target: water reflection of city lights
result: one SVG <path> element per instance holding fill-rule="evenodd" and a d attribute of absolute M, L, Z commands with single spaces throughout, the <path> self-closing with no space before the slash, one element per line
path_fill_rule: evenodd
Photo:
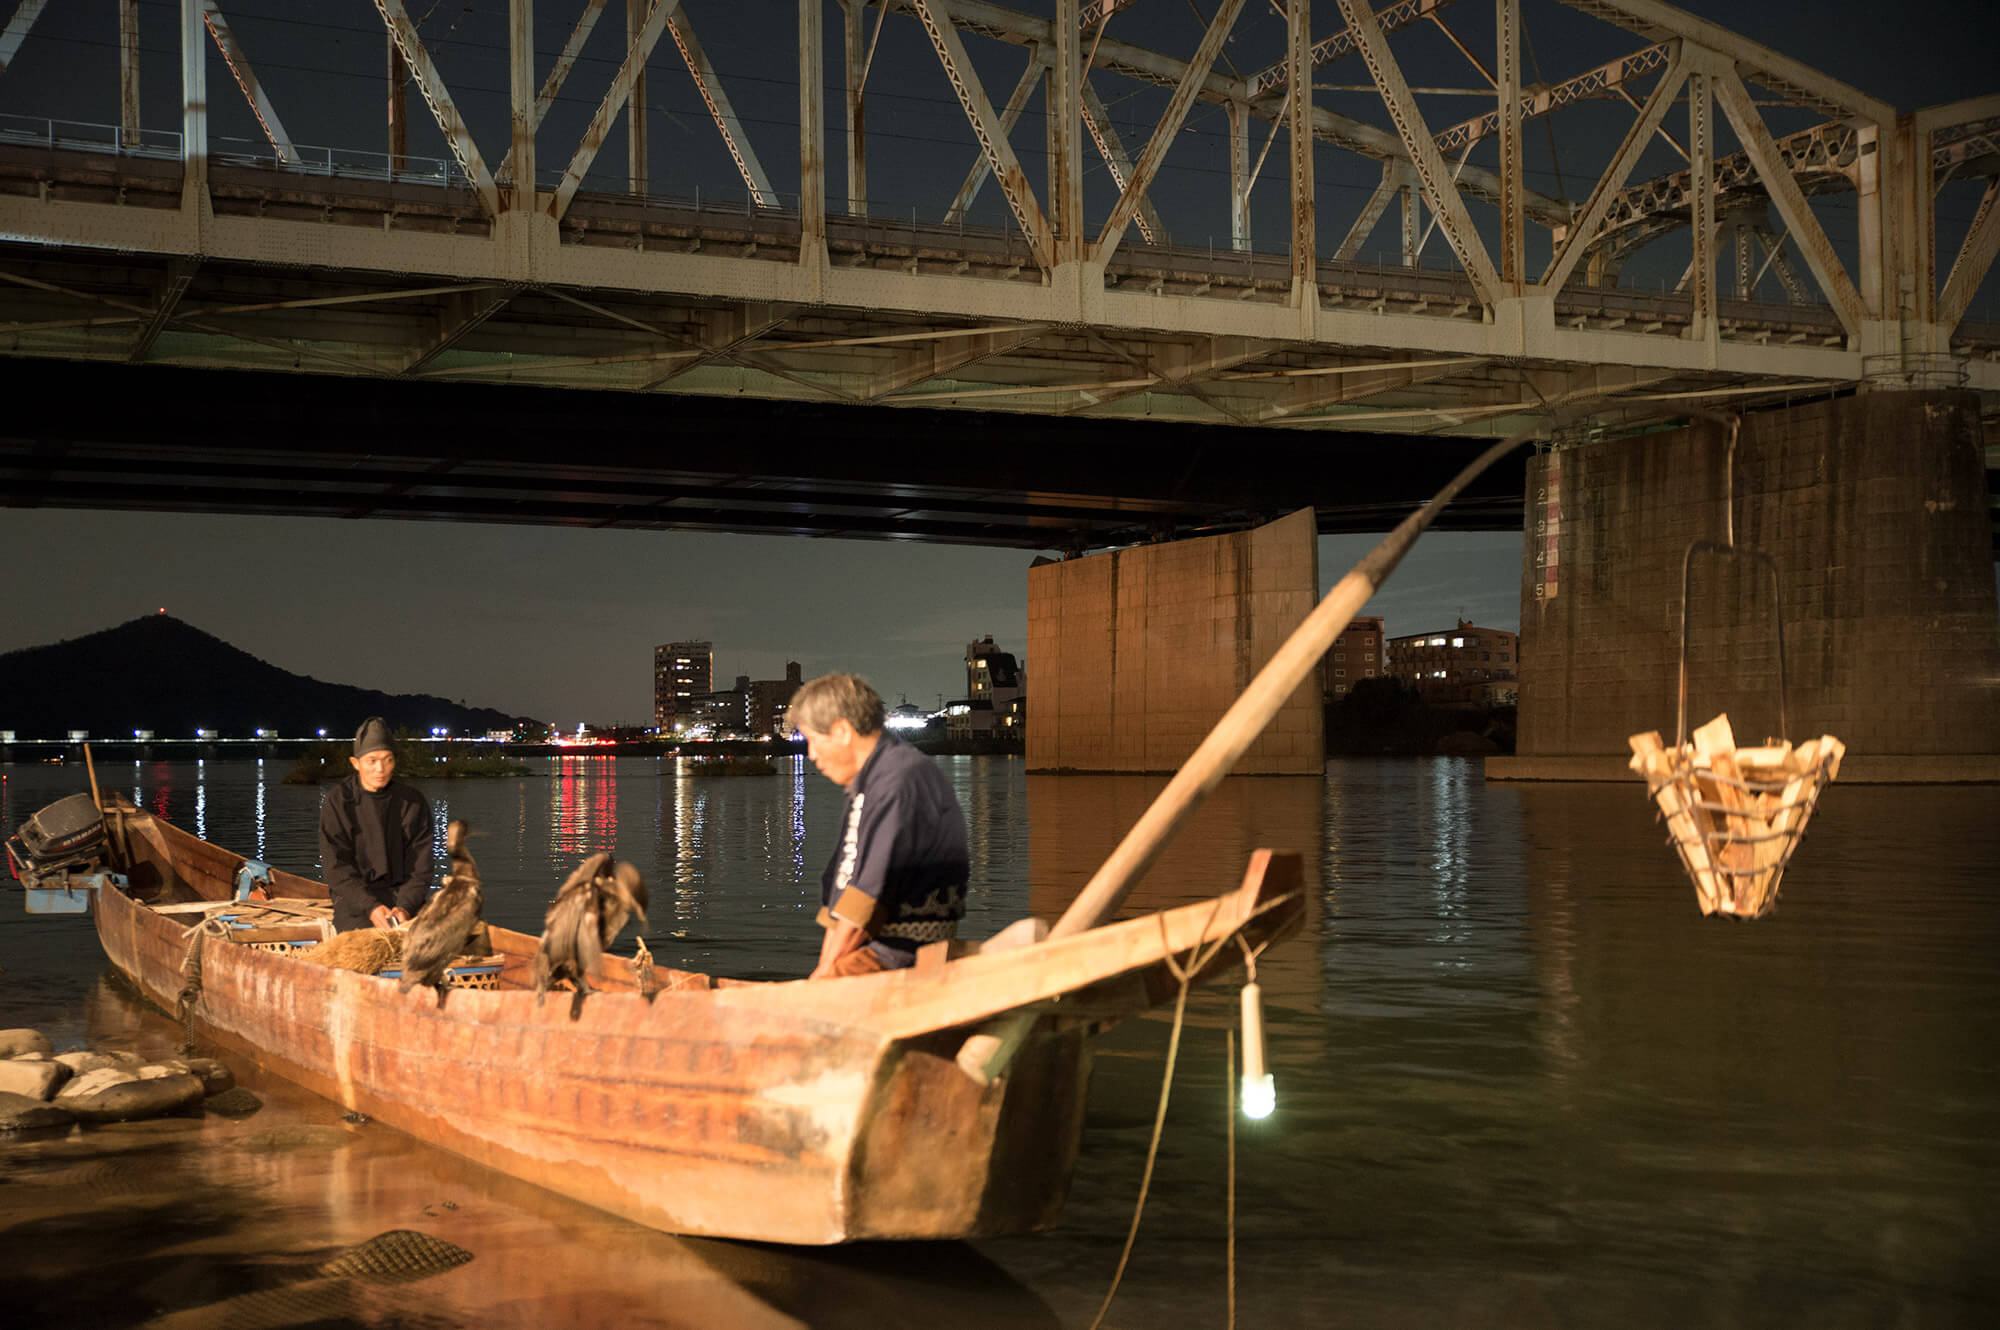
<path fill-rule="evenodd" d="M 676 915 L 684 918 L 690 913 L 702 878 L 701 867 L 708 851 L 707 796 L 705 787 L 683 770 L 676 775 L 673 877 L 676 883 L 687 889 L 677 893 Z"/>
<path fill-rule="evenodd" d="M 165 818 L 169 816 L 169 801 L 172 789 L 170 780 L 164 778 L 168 773 L 156 762 L 153 778 L 154 784 L 151 811 L 157 816 Z M 144 807 L 143 796 L 139 788 L 135 785 L 134 802 Z M 201 771 L 203 763 L 197 762 L 197 773 Z"/>
<path fill-rule="evenodd" d="M 558 759 L 550 783 L 550 845 L 555 867 L 566 873 L 574 866 L 573 857 L 615 848 L 617 833 L 616 776 L 613 757 L 564 756 Z"/>
<path fill-rule="evenodd" d="M 1455 763 L 1437 762 L 1432 773 L 1432 806 L 1429 813 L 1432 832 L 1431 877 L 1439 927 L 1432 940 L 1445 943 L 1465 943 L 1469 936 L 1465 926 L 1468 909 L 1467 892 L 1467 852 L 1464 842 L 1469 833 L 1471 813 L 1467 791 Z M 1455 955 L 1438 961 L 1439 966 L 1453 969 L 1466 963 Z"/>
<path fill-rule="evenodd" d="M 795 880 L 803 881 L 805 873 L 804 847 L 806 834 L 805 823 L 806 793 L 805 760 L 796 756 L 791 759 L 792 767 L 792 788 L 790 794 L 791 857 Z"/>

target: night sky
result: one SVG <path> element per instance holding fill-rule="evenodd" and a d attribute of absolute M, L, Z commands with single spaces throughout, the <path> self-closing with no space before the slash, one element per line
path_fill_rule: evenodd
<path fill-rule="evenodd" d="M 986 632 L 1019 651 L 1025 632 L 1027 552 L 899 544 L 394 522 L 4 510 L 0 529 L 0 652 L 89 632 L 161 608 L 287 669 L 387 691 L 424 691 L 562 722 L 639 722 L 650 715 L 650 648 L 668 639 L 713 638 L 717 679 L 778 676 L 786 660 L 868 674 L 887 697 L 929 704 L 963 689 L 963 645 Z M 1765 5 L 1702 0 L 1683 5 L 1904 109 L 2000 90 L 1990 53 L 2000 48 L 2000 5 L 1963 0 Z M 372 6 L 356 0 L 225 0 L 224 7 L 297 142 L 380 149 L 382 37 Z M 939 214 L 971 157 L 971 136 L 919 28 L 905 17 L 888 24 L 870 83 L 871 198 L 880 212 Z M 723 5 L 687 6 L 780 192 L 796 189 L 794 7 L 789 0 Z M 1495 628 L 1519 626 L 1520 536 L 1437 533 L 1426 537 L 1372 607 L 1396 634 L 1449 626 L 1458 615 Z M 116 5 L 51 5 L 0 84 L 0 115 L 117 120 Z M 490 161 L 505 144 L 504 0 L 414 0 L 409 6 Z M 741 189 L 668 39 L 652 59 L 651 168 L 657 193 Z M 1153 195 L 1178 244 L 1227 233 L 1221 108 L 1196 107 Z M 1532 124 L 1524 140 L 1531 187 L 1581 198 L 1631 116 L 1602 104 Z M 558 173 L 620 55 L 623 3 L 613 3 L 541 133 L 541 174 Z M 1644 43 L 1544 0 L 1526 0 L 1523 16 L 1539 67 L 1553 81 Z M 142 97 L 148 127 L 179 129 L 175 2 L 142 3 Z M 1180 55 L 1192 50 L 1200 28 L 1184 0 L 1150 0 L 1112 22 L 1110 34 Z M 1372 180 L 1372 165 L 1323 147 L 1319 154 L 1323 246 L 1332 247 Z M 1433 29 L 1394 40 L 1411 83 L 1467 86 L 1479 80 Z M 1095 81 L 1135 156 L 1166 93 L 1101 75 Z M 1282 56 L 1282 21 L 1253 2 L 1226 51 L 1245 74 Z M 829 196 L 843 199 L 838 8 L 827 6 Z M 1366 78 L 1357 59 L 1320 71 L 1318 104 L 1384 124 L 1378 97 L 1342 89 Z M 1267 165 L 1252 207 L 1257 247 L 1279 248 L 1287 218 L 1284 171 Z M 218 58 L 209 64 L 214 137 L 251 139 L 256 130 Z M 1022 51 L 968 36 L 967 45 L 997 103 L 1020 73 Z M 538 4 L 539 73 L 554 59 L 580 4 Z M 1940 243 L 1954 248 L 1979 194 L 1971 183 L 1940 196 Z M 1492 6 L 1468 1 L 1446 15 L 1475 51 L 1490 50 Z M 1373 540 L 1335 536 L 1321 540 L 1321 583 L 1328 586 Z M 1434 129 L 1490 106 L 1490 96 L 1426 99 Z M 1039 102 L 1014 136 L 1031 178 L 1041 175 Z M 1093 155 L 1086 176 L 1087 209 L 1101 217 L 1114 187 Z M 618 130 L 588 184 L 614 188 L 626 154 Z M 443 153 L 413 93 L 412 153 Z M 999 196 L 988 184 L 970 220 L 998 224 Z M 1315 35 L 1340 27 L 1337 5 L 1318 0 Z M 1991 278 L 1973 316 L 1995 318 Z M 1675 164 L 1648 156 L 1635 179 Z M 1790 120 L 1771 112 L 1778 133 L 1812 122 Z M 1048 13 L 1051 4 L 1015 0 L 1014 8 Z"/>

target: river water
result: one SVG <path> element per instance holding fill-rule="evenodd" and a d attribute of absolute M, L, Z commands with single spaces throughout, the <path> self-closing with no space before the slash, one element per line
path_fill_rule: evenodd
<path fill-rule="evenodd" d="M 1675 1327 L 1691 1325 L 1984 1326 L 2000 1322 L 2000 802 L 1991 788 L 1829 787 L 1771 918 L 1749 924 L 1702 918 L 1639 785 L 1486 785 L 1473 762 L 1334 760 L 1323 778 L 1230 779 L 1140 888 L 1132 909 L 1183 903 L 1232 887 L 1257 845 L 1303 851 L 1313 891 L 1306 929 L 1260 962 L 1279 1105 L 1269 1121 L 1236 1123 L 1236 1315 L 1244 1325 Z M 1116 1266 L 1147 1152 L 1169 1027 L 1158 1013 L 1114 1030 L 1100 1044 L 1080 1165 L 1062 1223 L 1044 1234 L 972 1243 L 799 1251 L 662 1236 L 490 1173 L 241 1067 L 267 1107 L 247 1120 L 173 1120 L 0 1145 L 0 1322 L 73 1325 L 882 1326 L 946 1317 L 963 1326 L 1088 1326 Z M 438 817 L 470 822 L 494 921 L 534 932 L 550 892 L 584 853 L 609 848 L 640 865 L 653 889 L 649 945 L 661 963 L 741 978 L 799 976 L 810 966 L 818 873 L 835 839 L 839 792 L 795 759 L 774 778 L 696 776 L 667 759 L 554 758 L 533 778 L 428 784 Z M 1228 1135 L 1224 1039 L 1235 1013 L 1234 986 L 1194 996 L 1143 1230 L 1106 1325 L 1225 1326 L 1228 1313 Z M 970 824 L 974 882 L 967 933 L 984 937 L 1024 914 L 1056 915 L 1162 785 L 1150 777 L 1026 776 L 1018 759 L 943 758 Z M 112 985 L 87 919 L 25 916 L 0 897 L 0 1027 L 36 1025 L 57 1041 L 170 1051 L 176 1029 Z M 99 769 L 105 784 L 212 841 L 311 874 L 318 791 L 281 784 L 287 762 L 135 763 Z M 414 1283 L 374 1284 L 315 1273 L 327 1256 L 390 1229 L 416 1229 L 471 1250 L 471 1264 Z M 76 767 L 0 766 L 0 827 L 81 786 Z"/>

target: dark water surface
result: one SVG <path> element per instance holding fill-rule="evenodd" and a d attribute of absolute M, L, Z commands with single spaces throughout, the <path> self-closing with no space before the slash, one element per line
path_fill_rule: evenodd
<path fill-rule="evenodd" d="M 1831 787 L 1771 918 L 1751 925 L 1702 918 L 1638 786 L 1487 786 L 1470 762 L 1332 762 L 1325 777 L 1229 780 L 1133 899 L 1134 909 L 1182 903 L 1232 886 L 1259 844 L 1305 851 L 1315 891 L 1306 930 L 1261 961 L 1280 1107 L 1267 1123 L 1237 1123 L 1238 1319 L 1245 1325 L 1668 1327 L 1695 1325 L 1992 1326 L 2000 1313 L 2000 797 L 1990 788 Z M 800 1251 L 665 1237 L 500 1177 L 241 1067 L 268 1106 L 248 1120 L 177 1120 L 0 1144 L 0 1325 L 751 1326 L 1087 1326 L 1115 1266 L 1149 1141 L 1169 1023 L 1159 1014 L 1115 1030 L 1101 1043 L 1081 1161 L 1062 1224 L 1042 1235 L 974 1243 Z M 811 965 L 818 872 L 836 836 L 838 792 L 801 764 L 773 778 L 700 778 L 653 759 L 557 759 L 537 778 L 428 785 L 438 816 L 470 821 L 495 922 L 533 932 L 552 888 L 583 854 L 605 847 L 639 864 L 653 889 L 650 947 L 663 963 L 744 978 L 798 976 Z M 1235 986 L 1194 997 L 1144 1228 L 1109 1325 L 1223 1326 L 1226 1316 L 1225 1030 L 1235 1019 Z M 969 934 L 1060 911 L 1162 784 L 1150 778 L 1025 776 L 1018 760 L 944 759 L 968 815 L 975 869 Z M 0 1026 L 36 1025 L 56 1040 L 170 1051 L 178 1032 L 111 984 L 87 918 L 29 918 L 0 896 Z M 312 875 L 318 791 L 281 785 L 285 763 L 148 763 L 107 765 L 105 783 L 210 840 Z M 323 1261 L 388 1229 L 417 1229 L 472 1251 L 472 1263 L 407 1284 L 327 1277 Z M 77 768 L 0 767 L 0 827 L 81 786 Z"/>

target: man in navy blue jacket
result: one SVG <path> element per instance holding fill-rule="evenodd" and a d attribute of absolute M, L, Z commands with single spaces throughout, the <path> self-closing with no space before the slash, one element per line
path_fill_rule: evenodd
<path fill-rule="evenodd" d="M 855 975 L 912 965 L 919 945 L 952 938 L 964 913 L 969 864 L 964 818 L 948 780 L 928 757 L 884 730 L 884 704 L 875 690 L 857 675 L 833 673 L 804 684 L 786 715 L 788 724 L 807 739 L 809 756 L 821 773 L 846 790 L 841 838 L 822 876 L 819 922 L 826 931 L 813 978 Z"/>

